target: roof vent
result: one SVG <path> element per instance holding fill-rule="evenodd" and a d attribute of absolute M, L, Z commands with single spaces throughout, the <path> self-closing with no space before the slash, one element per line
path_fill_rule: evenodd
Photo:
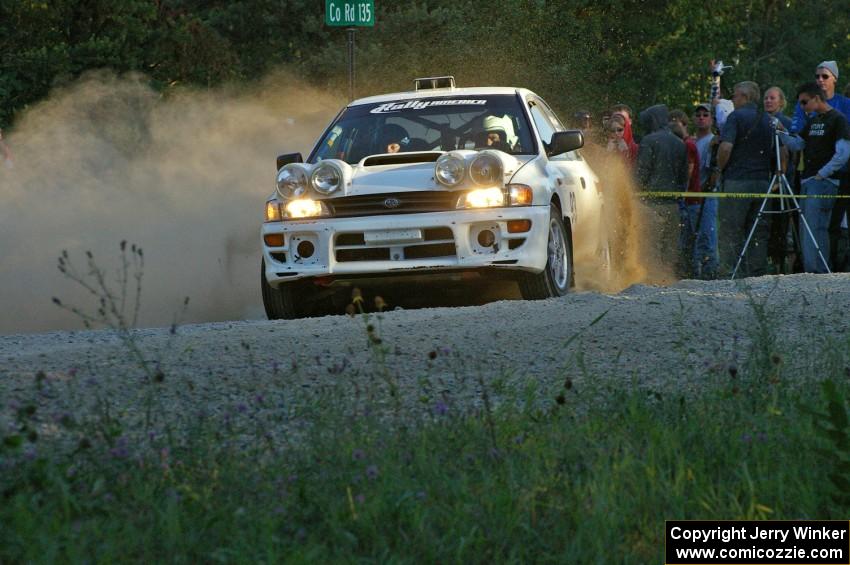
<path fill-rule="evenodd" d="M 434 77 L 416 78 L 414 81 L 416 91 L 436 89 L 455 89 L 455 80 L 453 76 L 440 76 L 438 77 Z"/>

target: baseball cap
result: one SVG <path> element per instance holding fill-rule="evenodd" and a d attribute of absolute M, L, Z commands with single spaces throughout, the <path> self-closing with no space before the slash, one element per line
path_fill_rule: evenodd
<path fill-rule="evenodd" d="M 839 76 L 838 67 L 836 61 L 832 60 L 833 61 L 824 61 L 819 64 L 816 69 L 824 68 L 828 70 L 837 80 Z"/>
<path fill-rule="evenodd" d="M 696 105 L 694 109 L 696 110 L 703 109 L 711 113 L 711 105 L 708 103 L 700 103 Z"/>

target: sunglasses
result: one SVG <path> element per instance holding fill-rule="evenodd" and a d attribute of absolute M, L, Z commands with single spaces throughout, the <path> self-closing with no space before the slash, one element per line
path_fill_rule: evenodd
<path fill-rule="evenodd" d="M 826 80 L 830 78 L 832 76 L 829 74 L 816 74 L 815 77 L 816 79 L 819 78 L 823 80 Z"/>

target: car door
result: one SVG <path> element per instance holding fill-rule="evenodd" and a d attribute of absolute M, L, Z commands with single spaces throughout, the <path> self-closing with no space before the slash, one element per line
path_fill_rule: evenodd
<path fill-rule="evenodd" d="M 554 177 L 557 191 L 565 208 L 564 214 L 570 217 L 574 238 L 578 237 L 584 243 L 581 247 L 595 253 L 604 248 L 606 240 L 603 216 L 604 201 L 600 183 L 598 178 L 582 155 L 580 149 L 549 157 L 546 165 L 548 174 Z M 535 97 L 528 100 L 530 114 L 537 127 L 542 141 L 548 143 L 553 133 L 567 130 L 554 113 L 542 99 Z"/>

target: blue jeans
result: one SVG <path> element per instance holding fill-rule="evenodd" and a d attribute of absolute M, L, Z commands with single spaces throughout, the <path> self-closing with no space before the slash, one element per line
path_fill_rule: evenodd
<path fill-rule="evenodd" d="M 692 248 L 692 254 L 690 258 L 685 258 L 691 271 L 690 275 L 695 278 L 712 279 L 716 277 L 718 264 L 717 237 L 717 216 L 718 202 L 716 198 L 706 198 L 704 204 L 685 204 L 681 214 L 680 249 L 686 253 Z M 700 210 L 702 206 L 702 216 L 700 219 Z"/>
<path fill-rule="evenodd" d="M 830 255 L 829 248 L 829 226 L 835 198 L 806 198 L 800 200 L 801 213 L 808 224 L 824 258 L 828 260 Z M 811 273 L 826 273 L 827 269 L 820 257 L 814 243 L 806 230 L 804 225 L 801 221 L 799 229 L 799 238 L 801 243 L 804 271 Z M 823 195 L 835 197 L 839 187 L 828 179 L 818 180 L 811 177 L 801 182 L 801 195 Z"/>

